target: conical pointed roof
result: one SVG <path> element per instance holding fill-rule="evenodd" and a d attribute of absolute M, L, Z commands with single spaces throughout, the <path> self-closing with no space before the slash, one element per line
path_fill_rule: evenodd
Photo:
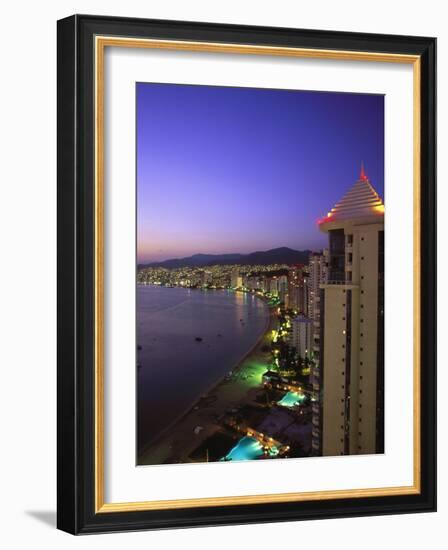
<path fill-rule="evenodd" d="M 381 199 L 373 187 L 368 177 L 365 173 L 362 164 L 360 176 L 353 186 L 333 208 L 328 212 L 327 216 L 319 220 L 319 225 L 328 222 L 336 222 L 346 220 L 355 220 L 363 218 L 379 218 L 384 216 L 384 205 Z"/>

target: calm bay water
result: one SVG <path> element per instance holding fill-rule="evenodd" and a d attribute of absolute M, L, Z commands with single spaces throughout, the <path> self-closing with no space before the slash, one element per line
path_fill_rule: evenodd
<path fill-rule="evenodd" d="M 138 411 L 138 440 L 140 449 L 154 438 L 184 412 L 205 392 L 228 373 L 255 344 L 266 328 L 270 310 L 263 301 L 252 295 L 222 290 L 200 290 L 151 286 L 137 286 L 137 344 L 142 347 L 137 352 L 137 361 L 140 366 L 137 371 Z M 202 338 L 201 342 L 195 341 L 196 336 Z"/>

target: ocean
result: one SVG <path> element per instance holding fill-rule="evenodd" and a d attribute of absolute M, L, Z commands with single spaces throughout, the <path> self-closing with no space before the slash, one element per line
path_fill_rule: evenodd
<path fill-rule="evenodd" d="M 137 406 L 138 446 L 140 450 L 190 408 L 196 400 L 235 367 L 239 362 L 254 346 L 267 327 L 269 312 L 268 306 L 259 298 L 250 294 L 221 290 L 203 290 L 139 285 L 137 289 Z"/>

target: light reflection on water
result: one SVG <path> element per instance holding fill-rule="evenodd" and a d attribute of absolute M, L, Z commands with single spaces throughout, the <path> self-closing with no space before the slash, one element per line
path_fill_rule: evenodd
<path fill-rule="evenodd" d="M 251 349 L 264 330 L 269 312 L 265 303 L 253 295 L 220 290 L 203 291 L 190 289 L 149 286 L 137 286 L 137 344 L 142 347 L 137 353 L 138 368 L 137 375 L 138 415 L 138 436 L 140 449 L 188 408 L 199 397 L 236 365 L 239 360 Z M 196 337 L 202 338 L 201 342 L 196 341 Z"/>

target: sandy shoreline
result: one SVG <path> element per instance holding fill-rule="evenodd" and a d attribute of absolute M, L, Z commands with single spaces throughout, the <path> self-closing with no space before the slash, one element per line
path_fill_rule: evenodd
<path fill-rule="evenodd" d="M 277 319 L 272 308 L 268 316 L 265 330 L 252 348 L 238 362 L 234 368 L 230 369 L 231 375 L 227 374 L 211 385 L 209 389 L 198 399 L 154 440 L 146 448 L 138 457 L 138 465 L 151 465 L 169 463 L 189 462 L 188 457 L 199 445 L 220 428 L 217 419 L 228 410 L 251 400 L 251 395 L 259 389 L 262 373 L 266 371 L 271 359 L 270 352 L 263 352 L 261 348 L 270 343 L 270 334 L 277 324 Z M 194 430 L 198 425 L 203 427 L 199 434 L 195 434 Z"/>

